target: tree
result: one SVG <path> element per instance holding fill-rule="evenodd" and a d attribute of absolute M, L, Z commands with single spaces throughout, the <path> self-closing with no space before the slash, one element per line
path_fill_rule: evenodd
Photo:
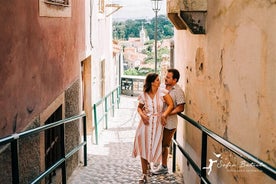
<path fill-rule="evenodd" d="M 130 36 L 131 37 L 138 37 L 140 36 L 140 32 L 143 26 L 147 33 L 150 39 L 149 41 L 145 43 L 146 48 L 142 51 L 142 53 L 147 55 L 147 56 L 144 61 L 145 63 L 149 64 L 153 64 L 155 61 L 155 57 L 153 50 L 154 46 L 155 20 L 155 18 L 153 18 L 149 20 L 144 19 L 130 20 L 129 20 L 118 22 L 114 21 L 113 24 L 113 37 L 114 39 L 123 40 L 128 40 Z M 158 37 L 157 39 L 162 41 L 164 39 L 172 38 L 174 33 L 173 26 L 170 22 L 165 15 L 159 15 L 157 18 L 158 23 L 157 32 Z M 126 75 L 145 75 L 149 72 L 155 70 L 152 68 L 128 68 L 130 69 L 124 71 L 125 76 Z M 161 48 L 156 52 L 158 53 L 157 57 L 157 61 L 159 64 L 162 60 L 163 53 L 169 55 L 169 49 L 167 48 Z"/>
<path fill-rule="evenodd" d="M 113 37 L 114 39 L 123 40 L 128 40 L 129 37 L 139 37 L 140 30 L 142 29 L 142 24 L 150 39 L 152 40 L 154 39 L 155 27 L 155 18 L 149 19 L 151 20 L 141 19 L 131 20 L 131 19 L 124 21 L 114 21 L 113 24 Z M 158 25 L 158 40 L 172 37 L 174 32 L 173 31 L 173 26 L 165 15 L 160 15 L 157 17 Z"/>

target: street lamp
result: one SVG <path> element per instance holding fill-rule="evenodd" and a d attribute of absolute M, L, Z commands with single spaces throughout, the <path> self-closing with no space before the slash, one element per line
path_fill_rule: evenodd
<path fill-rule="evenodd" d="M 155 36 L 154 34 L 155 38 L 155 72 L 157 72 L 157 14 L 161 7 L 162 0 L 151 0 L 152 4 L 152 8 L 155 13 Z"/>

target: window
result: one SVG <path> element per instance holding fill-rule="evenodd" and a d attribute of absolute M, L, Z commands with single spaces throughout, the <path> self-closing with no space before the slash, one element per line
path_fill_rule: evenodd
<path fill-rule="evenodd" d="M 55 5 L 60 6 L 69 6 L 69 0 L 45 0 L 44 2 L 47 4 Z"/>
<path fill-rule="evenodd" d="M 49 17 L 71 17 L 71 0 L 39 0 L 39 14 L 40 16 Z"/>

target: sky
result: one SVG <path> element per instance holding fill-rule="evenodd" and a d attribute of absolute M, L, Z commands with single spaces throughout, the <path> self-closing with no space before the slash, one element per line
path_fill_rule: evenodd
<path fill-rule="evenodd" d="M 121 5 L 124 7 L 122 8 L 113 14 L 113 19 L 129 19 L 146 18 L 150 19 L 154 17 L 155 15 L 154 11 L 152 9 L 152 5 L 151 0 L 112 0 L 112 3 Z M 158 13 L 158 15 L 161 14 L 166 14 L 166 0 L 163 0 L 162 2 L 161 9 Z"/>

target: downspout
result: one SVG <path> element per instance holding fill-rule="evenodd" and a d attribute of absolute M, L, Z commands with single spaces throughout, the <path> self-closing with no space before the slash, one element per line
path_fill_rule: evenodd
<path fill-rule="evenodd" d="M 173 38 L 170 42 L 170 68 L 174 68 L 174 41 Z"/>
<path fill-rule="evenodd" d="M 91 51 L 93 49 L 92 36 L 92 21 L 93 7 L 94 1 L 92 0 L 90 0 L 90 41 Z"/>

